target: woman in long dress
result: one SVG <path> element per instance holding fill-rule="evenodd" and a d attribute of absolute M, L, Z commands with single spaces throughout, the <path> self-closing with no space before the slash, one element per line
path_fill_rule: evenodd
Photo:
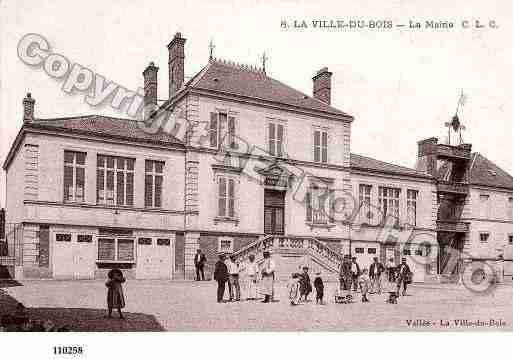
<path fill-rule="evenodd" d="M 125 307 L 125 300 L 123 292 L 122 285 L 126 280 L 123 275 L 122 270 L 115 268 L 108 271 L 108 279 L 106 283 L 108 290 L 107 295 L 108 317 L 112 319 L 112 311 L 114 308 L 118 311 L 120 320 L 125 318 L 122 314 L 121 309 Z"/>
<path fill-rule="evenodd" d="M 275 265 L 270 256 L 270 251 L 264 251 L 263 253 L 264 261 L 262 265 L 261 276 L 262 274 L 262 284 L 261 291 L 264 297 L 263 303 L 269 303 L 273 294 Z"/>

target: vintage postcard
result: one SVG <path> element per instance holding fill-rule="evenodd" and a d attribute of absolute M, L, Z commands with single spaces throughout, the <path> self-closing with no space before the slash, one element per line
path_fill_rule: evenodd
<path fill-rule="evenodd" d="M 513 327 L 513 233 L 512 70 L 513 9 L 510 1 L 481 2 L 405 1 L 290 1 L 52 1 L 4 0 L 0 2 L 1 29 L 0 148 L 1 163 L 0 208 L 0 343 L 13 332 L 43 332 L 404 331 L 511 331 Z M 82 355 L 82 346 L 54 346 L 55 355 Z"/>

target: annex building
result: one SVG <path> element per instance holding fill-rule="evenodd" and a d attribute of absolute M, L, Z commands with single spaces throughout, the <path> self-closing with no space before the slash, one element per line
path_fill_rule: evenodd
<path fill-rule="evenodd" d="M 210 277 L 218 252 L 232 253 L 243 263 L 251 253 L 260 258 L 263 250 L 270 247 L 278 266 L 278 278 L 285 279 L 303 263 L 335 275 L 343 255 L 356 256 L 361 267 L 368 267 L 375 256 L 388 265 L 395 265 L 405 256 L 413 269 L 416 282 L 458 277 L 468 261 L 486 261 L 501 275 L 508 270 L 509 248 L 513 248 L 513 177 L 479 153 L 472 153 L 470 144 L 446 145 L 433 137 L 419 142 L 416 168 L 408 168 L 351 153 L 353 116 L 331 106 L 331 73 L 324 67 L 313 76 L 313 96 L 306 95 L 267 75 L 265 70 L 212 58 L 191 80 L 184 81 L 186 39 L 177 33 L 169 45 L 169 99 L 157 107 L 157 68 L 152 62 L 143 72 L 145 95 L 144 122 L 96 115 L 44 119 L 35 115 L 35 100 L 29 93 L 23 101 L 23 124 L 4 163 L 7 178 L 4 247 L 0 263 L 14 278 L 103 278 L 111 267 L 123 268 L 128 278 L 193 279 L 194 271 L 193 257 L 199 247 L 207 256 L 206 274 Z M 184 131 L 168 125 L 170 120 L 186 126 Z M 155 129 L 163 115 L 169 122 Z"/>

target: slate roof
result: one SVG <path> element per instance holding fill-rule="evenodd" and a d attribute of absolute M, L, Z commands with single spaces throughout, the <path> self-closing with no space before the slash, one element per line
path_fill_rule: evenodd
<path fill-rule="evenodd" d="M 160 130 L 155 133 L 144 131 L 137 121 L 100 115 L 88 115 L 75 117 L 48 119 L 37 119 L 31 122 L 25 123 L 24 126 L 31 128 L 38 128 L 54 130 L 56 129 L 71 133 L 84 134 L 88 134 L 110 138 L 139 142 L 174 145 L 182 145 L 183 143 L 173 136 Z"/>
<path fill-rule="evenodd" d="M 341 117 L 345 117 L 351 121 L 353 117 L 323 102 L 294 89 L 283 83 L 266 75 L 262 70 L 216 59 L 211 59 L 207 65 L 181 88 L 177 95 L 188 89 L 196 89 L 216 92 L 277 103 L 313 111 L 321 112 Z"/>
<path fill-rule="evenodd" d="M 365 156 L 357 154 L 351 153 L 350 158 L 350 165 L 351 169 L 354 169 L 366 171 L 407 176 L 419 177 L 431 179 L 433 178 L 432 176 L 423 172 L 417 170 L 402 166 L 385 162 L 378 160 Z"/>
<path fill-rule="evenodd" d="M 513 189 L 513 177 L 494 163 L 479 153 L 473 153 L 469 163 L 468 180 L 469 184 Z"/>

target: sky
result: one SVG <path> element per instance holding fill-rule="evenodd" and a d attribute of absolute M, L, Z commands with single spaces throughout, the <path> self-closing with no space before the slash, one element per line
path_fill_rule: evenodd
<path fill-rule="evenodd" d="M 215 44 L 214 56 L 246 64 L 260 66 L 262 53 L 268 54 L 267 71 L 269 75 L 307 94 L 312 92 L 312 75 L 326 65 L 332 73 L 332 105 L 354 116 L 352 128 L 352 152 L 411 167 L 415 165 L 418 140 L 434 136 L 443 141 L 447 131 L 443 124 L 453 116 L 461 91 L 467 95 L 467 101 L 459 114 L 465 127 L 464 140 L 508 172 L 513 173 L 512 131 L 510 126 L 513 109 L 513 78 L 511 68 L 513 61 L 513 8 L 510 1 L 443 1 L 439 0 L 423 1 L 368 1 L 220 1 L 111 1 L 89 0 L 85 2 L 57 0 L 52 1 L 0 0 L 0 158 L 3 162 L 22 123 L 22 99 L 28 91 L 36 101 L 36 117 L 46 118 L 98 113 L 122 117 L 126 115 L 107 106 L 93 107 L 84 101 L 85 93 L 68 94 L 62 91 L 62 82 L 49 77 L 43 70 L 26 65 L 17 57 L 17 46 L 22 37 L 29 33 L 40 34 L 49 41 L 52 50 L 129 89 L 135 90 L 142 85 L 142 72 L 151 60 L 159 67 L 159 99 L 167 99 L 167 45 L 178 30 L 187 39 L 185 53 L 185 76 L 191 77 L 208 62 L 210 40 Z M 407 26 L 388 29 L 319 29 L 312 26 L 312 20 L 391 20 L 394 25 L 430 21 L 453 21 L 454 29 L 411 29 Z M 474 26 L 477 19 L 483 25 L 495 20 L 496 28 L 462 28 L 464 19 Z M 301 29 L 281 28 L 283 19 L 290 24 L 304 21 L 310 26 Z M 0 176 L 0 207 L 5 204 L 5 178 L 3 170 Z"/>

